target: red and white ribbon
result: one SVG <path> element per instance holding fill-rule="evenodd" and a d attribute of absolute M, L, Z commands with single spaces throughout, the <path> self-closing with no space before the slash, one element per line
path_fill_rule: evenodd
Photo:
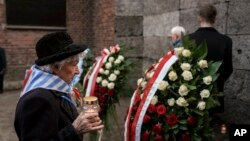
<path fill-rule="evenodd" d="M 109 50 L 107 49 L 106 48 L 101 51 L 101 56 L 100 56 L 96 58 L 96 63 L 92 66 L 94 67 L 92 72 L 88 72 L 85 76 L 84 78 L 84 82 L 83 86 L 87 86 L 86 88 L 86 92 L 85 96 L 92 96 L 94 95 L 94 91 L 96 83 L 96 79 L 98 75 L 99 71 L 105 63 L 106 62 L 108 57 L 113 53 L 115 53 L 119 51 L 120 49 L 119 45 L 115 45 L 117 46 L 111 46 Z M 89 71 L 91 71 L 90 69 Z"/>
<path fill-rule="evenodd" d="M 136 112 L 134 119 L 132 123 L 130 123 L 130 116 L 132 112 L 132 108 L 134 104 L 135 96 L 137 93 L 137 89 L 133 96 L 131 100 L 131 101 L 127 118 L 126 117 L 125 128 L 125 134 L 124 132 L 125 137 L 125 141 L 140 141 L 141 131 L 142 122 L 148 107 L 154 95 L 158 88 L 159 84 L 163 79 L 172 65 L 178 60 L 177 56 L 175 56 L 173 51 L 171 52 L 163 57 L 163 58 L 156 69 L 154 74 L 147 84 L 146 88 L 145 88 L 143 96 Z"/>

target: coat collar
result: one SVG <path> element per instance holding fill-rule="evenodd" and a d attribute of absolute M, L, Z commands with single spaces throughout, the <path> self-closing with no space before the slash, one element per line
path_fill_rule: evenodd
<path fill-rule="evenodd" d="M 218 32 L 214 27 L 202 27 L 198 28 L 196 32 L 205 31 Z"/>

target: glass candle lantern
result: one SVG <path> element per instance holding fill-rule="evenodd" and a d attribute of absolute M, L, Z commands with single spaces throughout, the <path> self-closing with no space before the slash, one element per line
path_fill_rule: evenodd
<path fill-rule="evenodd" d="M 83 112 L 89 113 L 90 112 L 96 112 L 98 113 L 100 109 L 98 102 L 98 98 L 94 96 L 87 96 L 89 97 L 84 97 L 83 100 Z"/>
<path fill-rule="evenodd" d="M 221 127 L 221 133 L 223 134 L 227 133 L 227 128 L 225 124 L 222 124 Z"/>

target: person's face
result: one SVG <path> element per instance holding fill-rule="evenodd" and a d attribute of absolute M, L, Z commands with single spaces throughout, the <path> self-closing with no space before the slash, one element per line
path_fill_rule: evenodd
<path fill-rule="evenodd" d="M 70 62 L 65 63 L 65 64 L 60 70 L 58 67 L 54 67 L 53 71 L 55 71 L 53 72 L 57 75 L 67 83 L 70 84 L 73 79 L 74 75 L 79 74 L 79 69 L 77 65 L 79 60 L 78 61 L 78 57 L 74 57 Z"/>
<path fill-rule="evenodd" d="M 176 34 L 172 34 L 171 39 L 171 40 L 173 43 L 177 41 L 178 37 Z"/>

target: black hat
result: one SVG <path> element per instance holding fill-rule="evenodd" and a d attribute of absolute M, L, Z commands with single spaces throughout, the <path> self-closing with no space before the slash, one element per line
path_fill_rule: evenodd
<path fill-rule="evenodd" d="M 44 36 L 37 42 L 36 47 L 36 52 L 38 59 L 34 62 L 38 65 L 41 66 L 53 63 L 57 61 L 60 61 L 69 57 L 77 54 L 84 51 L 84 50 L 88 47 L 84 45 L 79 45 L 73 44 L 73 41 L 69 34 L 65 32 L 54 32 L 56 33 L 51 33 Z"/>

